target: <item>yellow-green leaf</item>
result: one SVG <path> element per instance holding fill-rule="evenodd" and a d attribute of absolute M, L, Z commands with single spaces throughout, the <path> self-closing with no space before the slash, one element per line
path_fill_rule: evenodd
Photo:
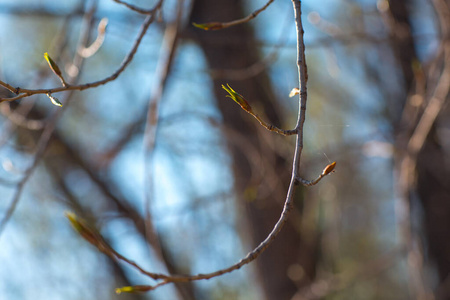
<path fill-rule="evenodd" d="M 205 30 L 216 30 L 224 28 L 223 24 L 218 22 L 211 22 L 209 23 L 200 23 L 202 24 L 195 23 L 191 23 L 196 27 Z"/>
<path fill-rule="evenodd" d="M 83 220 L 77 217 L 74 213 L 66 212 L 66 216 L 69 220 L 72 226 L 83 238 L 94 246 L 100 251 L 111 257 L 117 254 L 106 242 L 100 234 L 95 228 L 91 227 Z"/>
<path fill-rule="evenodd" d="M 230 98 L 231 98 L 245 110 L 249 112 L 253 111 L 252 110 L 251 106 L 249 104 L 242 95 L 241 95 L 235 91 L 227 84 L 227 86 L 222 85 L 222 88 L 228 92 L 230 94 L 226 96 Z"/>
<path fill-rule="evenodd" d="M 44 54 L 44 57 L 48 63 L 51 69 L 54 73 L 60 77 L 61 77 L 62 74 L 58 66 L 49 55 L 46 51 Z"/>
<path fill-rule="evenodd" d="M 121 294 L 122 292 L 131 293 L 142 292 L 146 292 L 152 290 L 153 288 L 152 286 L 142 285 L 138 285 L 134 286 L 127 286 L 119 288 L 116 288 L 115 292 L 117 293 L 115 294 Z"/>

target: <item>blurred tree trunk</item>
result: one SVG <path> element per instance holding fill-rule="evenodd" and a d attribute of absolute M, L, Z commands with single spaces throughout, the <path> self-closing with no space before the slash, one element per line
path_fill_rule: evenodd
<path fill-rule="evenodd" d="M 414 204 L 414 199 L 417 194 L 423 213 L 423 224 L 429 258 L 435 263 L 438 272 L 440 285 L 449 280 L 450 270 L 450 241 L 448 234 L 450 227 L 450 165 L 447 161 L 450 153 L 443 145 L 444 141 L 439 138 L 438 132 L 445 125 L 442 121 L 450 116 L 448 109 L 440 112 L 436 122 L 431 129 L 417 158 L 416 173 L 417 178 L 410 192 L 410 201 Z M 401 104 L 404 108 L 402 122 L 394 121 L 397 126 L 397 147 L 406 152 L 408 142 L 422 115 L 425 107 L 428 103 L 423 103 L 418 109 L 407 103 L 407 99 L 415 94 L 423 95 L 425 99 L 429 99 L 435 88 L 439 77 L 444 75 L 445 53 L 432 58 L 433 62 L 424 64 L 419 72 L 414 70 L 418 62 L 415 46 L 421 43 L 420 36 L 414 38 L 412 23 L 412 2 L 404 0 L 389 1 L 392 19 L 391 32 L 392 41 L 391 45 L 398 62 L 404 82 L 404 93 L 405 97 Z M 437 287 L 441 292 L 436 299 L 450 299 L 450 292 L 442 293 L 442 290 L 450 290 L 450 288 Z M 447 30 L 441 28 L 442 39 L 446 39 L 445 32 L 449 32 L 450 23 L 446 23 Z M 430 71 L 433 64 L 437 67 L 437 72 Z M 436 20 L 436 26 L 443 26 Z"/>
<path fill-rule="evenodd" d="M 444 297 L 440 297 L 437 299 L 450 299 L 450 288 L 448 283 L 450 272 L 450 240 L 449 236 L 450 224 L 450 167 L 448 162 L 449 154 L 442 145 L 435 128 L 430 134 L 419 156 L 417 168 L 417 191 L 423 207 L 424 219 L 424 226 L 430 257 L 436 265 L 439 277 L 439 284 L 443 284 L 447 280 L 446 287 L 438 287 L 447 290 Z M 447 108 L 447 112 L 440 117 L 449 119 L 450 115 Z"/>
<path fill-rule="evenodd" d="M 277 126 L 282 126 L 283 117 L 276 110 L 276 98 L 272 90 L 267 74 L 263 72 L 255 76 L 241 80 L 214 78 L 214 92 L 224 119 L 224 126 L 236 136 L 229 136 L 229 148 L 232 155 L 235 181 L 235 190 L 239 200 L 243 201 L 245 208 L 245 215 L 252 237 L 252 246 L 259 244 L 268 234 L 280 215 L 290 177 L 291 163 L 272 151 L 275 143 L 274 134 L 266 131 L 255 120 L 232 101 L 225 97 L 225 91 L 221 88 L 222 84 L 229 83 L 231 87 L 243 95 L 260 114 Z M 274 244 L 256 260 L 259 279 L 267 299 L 290 299 L 297 290 L 314 278 L 317 258 L 317 238 L 312 242 L 306 242 L 299 233 L 300 220 L 293 220 L 291 215 L 291 222 L 288 222 Z M 191 33 L 203 50 L 210 68 L 214 70 L 241 70 L 260 60 L 253 32 L 248 24 L 216 31 L 208 31 L 196 30 Z M 195 0 L 189 22 L 203 23 L 217 21 L 222 23 L 244 17 L 242 9 L 243 2 L 238 0 Z M 241 137 L 254 148 L 263 159 L 260 165 L 253 169 L 249 157 L 250 150 L 238 142 L 232 142 Z M 288 278 L 288 270 L 290 266 L 301 266 L 303 276 L 295 281 Z M 275 176 L 264 175 L 258 180 L 254 180 L 255 174 L 263 170 L 270 170 Z M 301 205 L 300 192 L 296 203 Z M 266 188 L 275 185 L 274 189 Z M 256 189 L 258 195 L 253 195 Z"/>

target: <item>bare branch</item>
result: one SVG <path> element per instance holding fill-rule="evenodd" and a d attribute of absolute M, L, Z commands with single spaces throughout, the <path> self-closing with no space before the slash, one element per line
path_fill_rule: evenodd
<path fill-rule="evenodd" d="M 80 55 L 84 58 L 87 58 L 93 55 L 99 50 L 103 43 L 105 38 L 106 28 L 106 27 L 108 23 L 108 19 L 107 18 L 103 18 L 99 23 L 97 30 L 98 34 L 96 39 L 90 46 L 86 47 L 84 47 L 78 51 Z"/>
<path fill-rule="evenodd" d="M 164 256 L 159 240 L 158 232 L 153 224 L 150 209 L 150 204 L 154 194 L 152 173 L 151 169 L 153 160 L 154 149 L 156 141 L 156 136 L 159 120 L 159 107 L 176 52 L 179 35 L 179 29 L 182 17 L 183 0 L 178 0 L 177 7 L 177 12 L 174 21 L 168 25 L 165 31 L 156 73 L 158 79 L 153 88 L 148 104 L 146 124 L 144 135 L 145 163 L 144 170 L 144 176 L 146 184 L 144 193 L 145 195 L 145 231 L 146 239 L 153 248 L 159 259 L 164 263 L 167 270 L 170 269 Z"/>

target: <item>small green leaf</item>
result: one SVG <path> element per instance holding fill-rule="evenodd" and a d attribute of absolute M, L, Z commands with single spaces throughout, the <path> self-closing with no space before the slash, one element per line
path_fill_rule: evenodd
<path fill-rule="evenodd" d="M 63 76 L 58 66 L 48 54 L 46 51 L 44 54 L 44 57 L 48 63 L 52 71 L 59 77 Z"/>
<path fill-rule="evenodd" d="M 52 103 L 53 104 L 57 106 L 62 107 L 63 105 L 57 98 L 52 96 L 53 95 L 48 94 L 47 95 L 50 99 Z"/>
<path fill-rule="evenodd" d="M 247 102 L 243 96 L 236 92 L 227 84 L 227 87 L 223 85 L 222 84 L 222 88 L 228 92 L 230 94 L 226 96 L 232 99 L 244 109 L 245 111 L 250 112 L 252 111 L 252 109 L 248 102 Z"/>
<path fill-rule="evenodd" d="M 76 215 L 74 213 L 70 212 L 66 212 L 65 214 L 68 219 L 69 220 L 71 224 L 77 232 L 81 232 L 83 230 L 81 225 L 78 220 Z"/>
<path fill-rule="evenodd" d="M 209 23 L 200 23 L 202 24 L 195 23 L 191 23 L 196 27 L 205 30 L 216 30 L 224 28 L 223 24 L 218 22 L 211 22 Z"/>
<path fill-rule="evenodd" d="M 70 212 L 66 212 L 65 214 L 74 229 L 86 240 L 95 246 L 98 247 L 99 243 L 98 234 L 88 227 L 83 220 L 79 219 L 74 213 Z"/>
<path fill-rule="evenodd" d="M 125 286 L 120 288 L 116 288 L 115 292 L 117 293 L 115 294 L 121 294 L 122 292 L 131 293 L 142 292 L 146 292 L 152 290 L 153 288 L 152 286 L 142 285 L 138 285 L 134 286 Z"/>
<path fill-rule="evenodd" d="M 69 220 L 72 226 L 77 232 L 80 236 L 97 248 L 98 250 L 111 257 L 117 254 L 107 243 L 98 231 L 94 228 L 90 226 L 83 220 L 77 217 L 74 213 L 66 212 L 66 216 Z"/>

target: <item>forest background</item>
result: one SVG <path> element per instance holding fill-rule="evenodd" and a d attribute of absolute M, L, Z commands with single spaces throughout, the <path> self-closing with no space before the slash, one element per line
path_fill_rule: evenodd
<path fill-rule="evenodd" d="M 336 170 L 313 187 L 298 187 L 288 222 L 269 248 L 253 262 L 236 271 L 212 279 L 166 285 L 146 293 L 116 295 L 117 287 L 155 284 L 130 265 L 101 253 L 72 229 L 64 213 L 70 211 L 94 226 L 117 252 L 139 264 L 144 269 L 162 273 L 191 274 L 212 272 L 236 263 L 266 238 L 281 214 L 291 174 L 295 139 L 269 132 L 231 100 L 222 86 L 228 84 L 247 99 L 255 112 L 270 123 L 284 129 L 294 129 L 299 107 L 297 97 L 288 97 L 291 90 L 299 86 L 297 63 L 297 35 L 292 1 L 276 0 L 250 21 L 221 30 L 201 30 L 192 23 L 227 22 L 250 16 L 268 2 L 236 0 L 201 0 L 129 1 L 127 6 L 120 0 L 52 1 L 17 0 L 0 2 L 0 81 L 15 88 L 46 89 L 61 87 L 61 82 L 45 61 L 44 53 L 50 53 L 69 85 L 95 82 L 112 75 L 108 83 L 80 91 L 72 90 L 50 94 L 64 105 L 56 107 L 45 93 L 0 103 L 0 293 L 7 299 L 418 299 L 450 299 L 450 122 L 448 105 L 450 80 L 450 7 L 445 0 L 366 0 L 301 1 L 308 74 L 308 95 L 301 174 L 306 179 L 316 178 L 328 164 L 337 161 Z M 14 89 L 0 88 L 1 99 L 15 98 Z M 136 47 L 137 51 L 123 71 L 114 76 Z M 141 26 L 150 25 L 144 34 Z"/>

